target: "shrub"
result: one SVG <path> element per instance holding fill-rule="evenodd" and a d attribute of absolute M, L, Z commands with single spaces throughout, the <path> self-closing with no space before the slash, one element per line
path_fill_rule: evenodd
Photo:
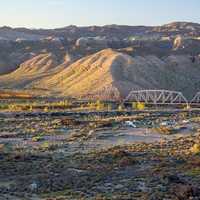
<path fill-rule="evenodd" d="M 36 136 L 32 138 L 33 143 L 34 142 L 38 142 L 42 140 L 43 140 L 42 136 Z"/>
<path fill-rule="evenodd" d="M 119 105 L 118 107 L 118 111 L 123 111 L 124 107 L 123 109 L 123 105 Z"/>
<path fill-rule="evenodd" d="M 200 152 L 200 144 L 196 144 L 189 150 L 194 154 L 199 154 Z"/>
<path fill-rule="evenodd" d="M 0 144 L 0 152 L 3 152 L 4 150 L 5 145 L 4 144 Z"/>

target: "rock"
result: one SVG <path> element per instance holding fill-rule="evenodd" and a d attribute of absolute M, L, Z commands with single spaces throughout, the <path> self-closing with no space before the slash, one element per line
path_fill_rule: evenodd
<path fill-rule="evenodd" d="M 119 184 L 113 187 L 118 190 L 123 188 L 124 186 L 121 184 Z"/>
<path fill-rule="evenodd" d="M 83 37 L 79 38 L 76 42 L 76 46 L 78 47 L 82 47 L 81 48 L 87 47 L 90 46 L 88 47 L 103 48 L 107 48 L 107 42 L 106 38 L 102 37 Z"/>
<path fill-rule="evenodd" d="M 31 183 L 29 187 L 32 192 L 36 192 L 38 188 L 38 184 L 35 182 L 32 183 L 32 185 Z"/>
<path fill-rule="evenodd" d="M 164 176 L 163 179 L 167 181 L 168 184 L 175 183 L 180 184 L 178 183 L 184 184 L 184 181 L 180 179 L 181 178 L 176 175 L 166 175 L 168 176 Z"/>
<path fill-rule="evenodd" d="M 193 197 L 200 197 L 200 191 L 199 189 L 194 187 L 190 185 L 184 184 L 176 184 L 172 187 L 171 191 L 178 199 L 179 200 L 184 200 L 193 199 Z"/>

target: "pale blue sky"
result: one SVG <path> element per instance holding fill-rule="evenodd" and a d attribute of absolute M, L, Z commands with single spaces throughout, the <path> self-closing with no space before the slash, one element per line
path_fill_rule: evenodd
<path fill-rule="evenodd" d="M 24 27 L 39 28 L 48 28 L 61 27 L 73 24 L 82 26 L 91 25 L 120 24 L 127 25 L 159 25 L 175 21 L 191 21 L 200 23 L 200 0 L 0 0 L 0 26 Z"/>

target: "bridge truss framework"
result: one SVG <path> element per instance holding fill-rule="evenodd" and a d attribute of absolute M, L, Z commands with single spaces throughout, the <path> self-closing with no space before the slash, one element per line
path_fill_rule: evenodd
<path fill-rule="evenodd" d="M 190 103 L 193 104 L 200 104 L 200 92 L 198 92 L 193 98 Z"/>
<path fill-rule="evenodd" d="M 165 90 L 140 90 L 136 91 L 131 91 L 127 97 L 125 98 L 125 102 L 143 102 L 147 104 L 184 104 L 188 105 L 188 101 L 181 92 Z M 200 99 L 200 95 L 199 93 L 199 97 Z"/>

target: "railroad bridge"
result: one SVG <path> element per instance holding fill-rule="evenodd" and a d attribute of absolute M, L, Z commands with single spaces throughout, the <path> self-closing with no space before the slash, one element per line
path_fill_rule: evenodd
<path fill-rule="evenodd" d="M 188 106 L 188 101 L 181 92 L 165 90 L 142 90 L 134 91 L 133 89 L 125 99 L 124 101 L 127 102 L 143 102 L 147 104 L 187 104 Z M 199 101 L 200 99 L 200 92 L 199 94 Z"/>
<path fill-rule="evenodd" d="M 191 104 L 200 104 L 200 92 L 198 92 L 193 98 L 190 103 Z"/>

